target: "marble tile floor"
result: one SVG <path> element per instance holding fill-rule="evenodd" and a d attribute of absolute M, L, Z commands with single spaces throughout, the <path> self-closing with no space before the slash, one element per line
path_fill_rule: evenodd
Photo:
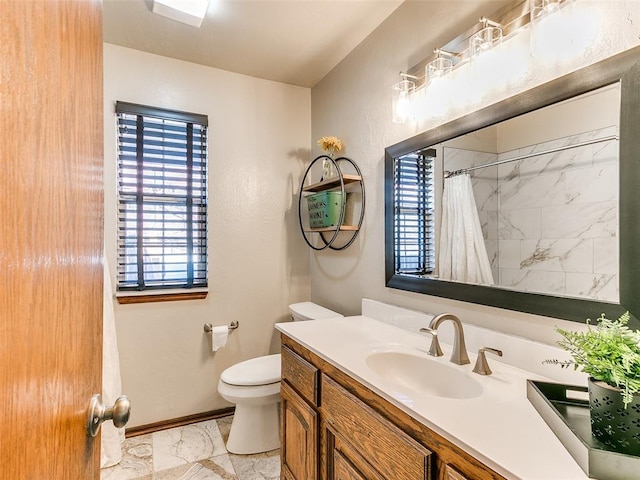
<path fill-rule="evenodd" d="M 236 455 L 228 453 L 225 446 L 232 420 L 232 416 L 184 426 L 126 439 L 123 445 L 123 459 L 118 465 L 101 470 L 101 480 L 276 480 L 280 478 L 280 459 L 279 450 L 253 455 Z"/>

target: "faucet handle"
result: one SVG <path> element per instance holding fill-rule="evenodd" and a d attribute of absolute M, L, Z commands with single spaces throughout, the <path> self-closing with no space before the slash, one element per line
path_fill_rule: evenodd
<path fill-rule="evenodd" d="M 420 332 L 428 333 L 432 336 L 432 340 L 430 348 L 428 354 L 436 357 L 443 356 L 443 353 L 441 349 L 436 329 L 428 328 L 420 328 Z"/>
<path fill-rule="evenodd" d="M 493 373 L 489 366 L 486 357 L 485 352 L 493 353 L 501 357 L 503 356 L 503 352 L 500 350 L 488 347 L 481 347 L 478 352 L 476 363 L 473 369 L 473 372 L 482 375 L 489 375 Z"/>

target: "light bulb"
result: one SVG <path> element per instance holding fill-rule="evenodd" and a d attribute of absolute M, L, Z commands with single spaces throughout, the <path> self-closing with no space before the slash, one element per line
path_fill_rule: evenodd
<path fill-rule="evenodd" d="M 486 26 L 471 37 L 469 41 L 469 48 L 471 61 L 475 59 L 484 52 L 488 51 L 502 42 L 502 29 L 498 26 Z"/>
<path fill-rule="evenodd" d="M 413 118 L 412 94 L 415 90 L 415 82 L 406 79 L 399 82 L 392 87 L 392 98 L 393 120 L 394 123 L 404 123 Z"/>
<path fill-rule="evenodd" d="M 431 81 L 449 74 L 452 70 L 453 64 L 452 60 L 448 58 L 439 57 L 428 63 L 425 69 L 425 74 L 427 78 Z"/>
<path fill-rule="evenodd" d="M 539 58 L 544 61 L 553 63 L 562 61 L 567 59 L 571 44 L 571 40 L 568 34 L 568 26 L 559 6 L 560 1 L 544 0 L 530 0 L 531 32 L 531 54 L 535 57 Z"/>

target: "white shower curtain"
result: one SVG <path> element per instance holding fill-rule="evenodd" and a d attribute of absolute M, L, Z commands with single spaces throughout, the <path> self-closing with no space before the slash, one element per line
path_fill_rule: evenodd
<path fill-rule="evenodd" d="M 439 248 L 439 256 L 438 271 L 440 279 L 471 283 L 492 285 L 494 282 L 475 202 L 471 181 L 469 173 L 446 178 L 442 204 L 442 218 Z"/>
<path fill-rule="evenodd" d="M 102 400 L 105 405 L 111 406 L 121 393 L 121 380 L 113 304 L 113 294 L 110 271 L 106 255 L 104 255 L 103 320 L 103 335 Z M 121 444 L 124 440 L 124 428 L 117 429 L 111 421 L 101 424 L 101 468 L 111 466 L 120 462 L 122 457 Z"/>

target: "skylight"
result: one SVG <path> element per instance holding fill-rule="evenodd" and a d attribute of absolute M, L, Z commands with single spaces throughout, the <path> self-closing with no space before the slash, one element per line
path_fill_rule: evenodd
<path fill-rule="evenodd" d="M 208 8 L 209 0 L 153 0 L 153 13 L 164 16 L 179 22 L 196 27 L 200 27 L 204 18 Z"/>

